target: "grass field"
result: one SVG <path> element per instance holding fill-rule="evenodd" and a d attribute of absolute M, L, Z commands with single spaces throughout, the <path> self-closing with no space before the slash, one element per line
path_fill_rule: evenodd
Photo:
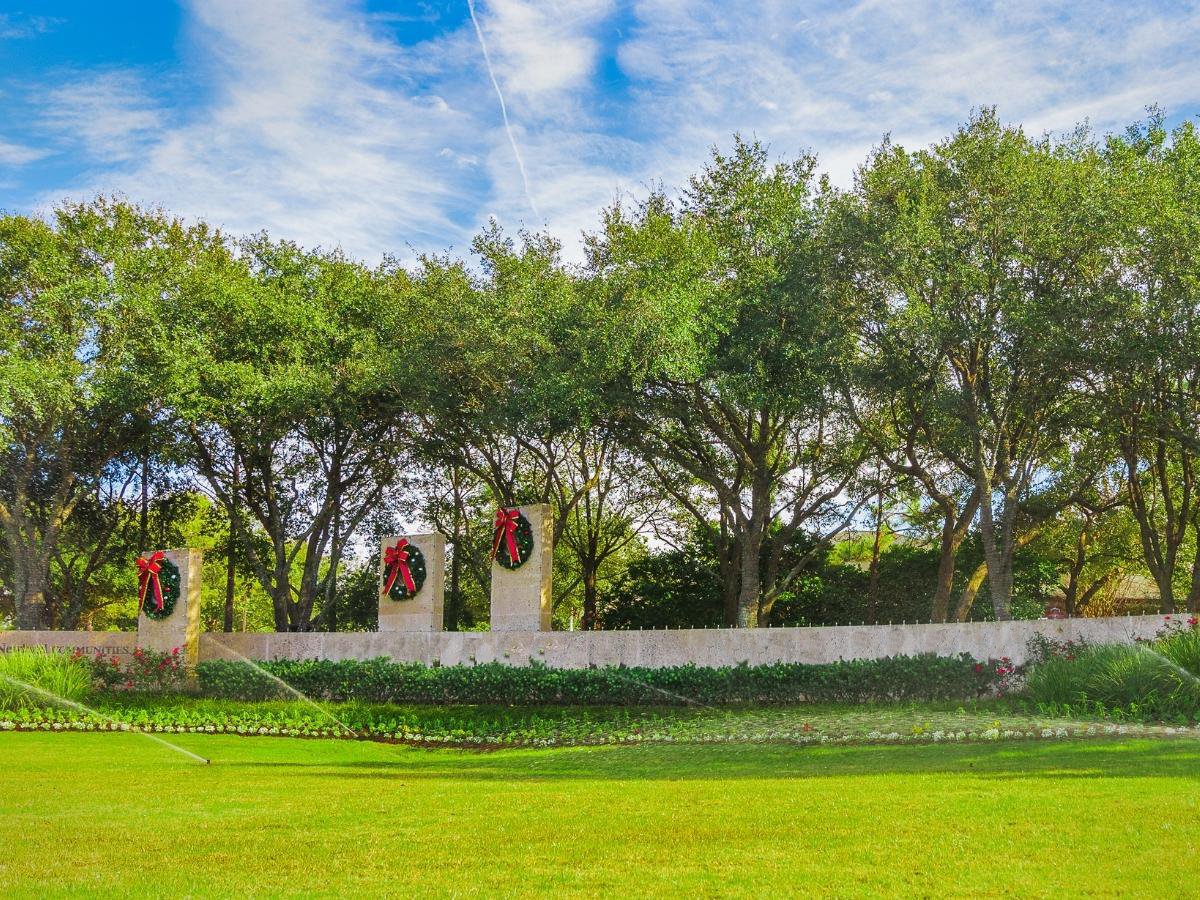
<path fill-rule="evenodd" d="M 1077 741 L 959 746 L 799 747 L 772 745 L 588 747 L 472 753 L 363 742 L 183 735 L 171 739 L 213 760 L 199 766 L 135 734 L 0 734 L 0 884 L 5 895 L 285 894 L 508 895 L 542 892 L 615 895 L 916 894 L 1194 896 L 1200 857 L 1200 741 L 1193 738 Z"/>

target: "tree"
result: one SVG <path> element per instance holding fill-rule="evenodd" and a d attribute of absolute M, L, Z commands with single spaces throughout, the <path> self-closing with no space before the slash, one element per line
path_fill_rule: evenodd
<path fill-rule="evenodd" d="M 899 438 L 928 411 L 931 424 L 919 432 L 933 463 L 963 476 L 969 486 L 957 504 L 942 503 L 951 540 L 976 499 L 994 613 L 998 619 L 1011 616 L 1014 556 L 1020 541 L 1018 525 L 1031 496 L 1048 487 L 1045 466 L 1081 430 L 1080 397 L 1088 369 L 1087 355 L 1080 352 L 1081 337 L 1096 327 L 1105 313 L 1103 286 L 1111 268 L 1099 155 L 1082 132 L 1061 143 L 1029 140 L 1019 129 L 1001 126 L 992 110 L 984 110 L 946 141 L 914 154 L 885 142 L 860 171 L 856 193 L 864 274 L 856 281 L 874 295 L 874 308 L 888 337 L 884 349 L 922 394 L 905 400 Z M 920 476 L 927 464 L 909 464 L 913 476 L 944 495 L 934 479 Z"/>
<path fill-rule="evenodd" d="M 477 276 L 461 261 L 427 256 L 415 278 L 428 331 L 419 352 L 423 384 L 417 453 L 431 465 L 468 472 L 489 488 L 498 504 L 554 503 L 554 537 L 557 542 L 574 507 L 597 480 L 604 457 L 593 457 L 594 469 L 579 471 L 574 449 L 589 436 L 602 410 L 603 380 L 614 365 L 591 327 L 590 307 L 580 295 L 579 280 L 561 263 L 559 243 L 543 235 L 523 235 L 520 246 L 493 224 L 472 242 L 483 268 Z"/>
<path fill-rule="evenodd" d="M 770 166 L 764 148 L 738 139 L 730 157 L 717 153 L 676 205 L 659 192 L 631 212 L 615 205 L 606 215 L 604 231 L 588 239 L 589 268 L 603 287 L 608 308 L 599 319 L 618 324 L 603 336 L 607 347 L 625 363 L 627 391 L 621 409 L 621 437 L 635 447 L 658 477 L 660 486 L 686 508 L 709 537 L 721 573 L 727 621 L 744 627 L 765 624 L 777 596 L 850 520 L 863 501 L 848 499 L 864 455 L 839 404 L 831 374 L 848 344 L 825 276 L 830 260 L 823 229 L 830 190 L 816 179 L 814 157 Z M 784 567 L 783 549 L 803 529 L 820 536 L 810 557 Z"/>
<path fill-rule="evenodd" d="M 1137 523 L 1146 564 L 1158 588 L 1162 611 L 1174 613 L 1187 531 L 1200 529 L 1200 300 L 1200 142 L 1191 123 L 1186 123 L 1168 136 L 1157 114 L 1143 126 L 1131 128 L 1125 137 L 1111 139 L 1106 146 L 1110 194 L 1114 204 L 1113 220 L 1121 228 L 1116 243 L 1119 263 L 1110 283 L 1118 312 L 1093 344 L 1098 363 L 1093 388 L 1102 401 L 1107 431 L 1117 446 L 1126 471 L 1130 508 Z M 1200 539 L 1187 590 L 1189 609 L 1200 609 Z"/>
<path fill-rule="evenodd" d="M 49 567 L 62 534 L 81 502 L 95 494 L 111 463 L 146 440 L 151 423 L 162 403 L 164 330 L 160 313 L 162 298 L 175 291 L 187 246 L 204 235 L 204 228 L 185 229 L 174 220 L 115 201 L 100 199 L 91 203 L 60 207 L 49 222 L 18 216 L 0 217 L 0 470 L 0 525 L 12 562 L 16 625 L 25 629 L 47 625 L 46 590 Z"/>
<path fill-rule="evenodd" d="M 317 598 L 334 595 L 338 564 L 348 537 L 379 502 L 395 468 L 404 393 L 404 350 L 419 319 L 405 303 L 404 279 L 373 273 L 337 254 L 310 253 L 260 236 L 233 249 L 221 243 L 211 246 L 174 320 L 187 325 L 176 332 L 177 412 L 191 443 L 193 464 L 228 515 L 265 592 L 271 597 L 277 631 L 309 631 Z M 253 536 L 255 526 L 270 539 L 270 552 L 264 555 Z M 299 584 L 293 584 L 293 569 L 299 564 Z"/>
<path fill-rule="evenodd" d="M 837 268 L 837 284 L 847 309 L 852 311 L 857 350 L 839 377 L 845 407 L 862 439 L 870 446 L 873 457 L 887 467 L 894 477 L 917 485 L 940 519 L 938 576 L 931 600 L 930 619 L 936 622 L 948 621 L 957 554 L 979 511 L 979 487 L 955 463 L 967 455 L 968 433 L 946 398 L 941 357 L 930 350 L 920 322 L 914 323 L 903 305 L 894 304 L 896 287 L 884 272 L 890 267 L 868 193 L 848 195 L 838 199 L 836 223 L 844 253 Z"/>
<path fill-rule="evenodd" d="M 568 550 L 577 566 L 582 593 L 581 629 L 586 630 L 601 628 L 598 606 L 601 575 L 614 563 L 621 563 L 630 552 L 643 552 L 644 534 L 662 514 L 665 502 L 636 456 L 617 446 L 615 437 L 609 432 L 598 429 L 575 445 L 565 465 L 557 471 L 567 473 L 567 477 L 556 479 L 558 508 L 568 506 L 578 483 L 589 486 L 583 497 L 571 505 L 560 539 L 560 545 Z"/>

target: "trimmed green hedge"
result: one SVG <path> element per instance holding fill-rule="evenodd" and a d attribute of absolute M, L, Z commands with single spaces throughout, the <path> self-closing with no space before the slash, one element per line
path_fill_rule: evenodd
<path fill-rule="evenodd" d="M 950 658 L 925 654 L 822 664 L 780 664 L 715 668 L 688 666 L 655 669 L 611 667 L 588 669 L 552 669 L 536 662 L 526 667 L 492 663 L 470 666 L 437 667 L 393 662 L 383 657 L 367 661 L 277 660 L 261 663 L 261 669 L 312 699 L 382 703 L 532 705 L 557 704 L 645 706 L 747 703 L 844 702 L 967 700 L 994 692 L 1001 682 L 997 663 L 980 663 L 966 654 Z M 197 672 L 202 692 L 211 697 L 254 700 L 287 697 L 287 690 L 246 662 L 208 661 L 198 664 Z"/>

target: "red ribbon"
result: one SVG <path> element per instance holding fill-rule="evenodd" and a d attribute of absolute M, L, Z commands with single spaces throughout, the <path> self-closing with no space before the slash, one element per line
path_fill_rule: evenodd
<path fill-rule="evenodd" d="M 496 511 L 494 525 L 495 533 L 494 544 L 489 559 L 494 559 L 499 549 L 501 541 L 505 539 L 510 560 L 515 563 L 520 561 L 520 556 L 515 539 L 515 535 L 520 514 L 518 508 L 501 508 Z"/>
<path fill-rule="evenodd" d="M 156 550 L 151 556 L 138 558 L 136 562 L 138 570 L 139 584 L 139 615 L 144 607 L 148 586 L 153 583 L 155 599 L 159 613 L 164 609 L 164 602 L 159 575 L 161 568 L 161 563 L 165 558 L 165 552 Z"/>
<path fill-rule="evenodd" d="M 410 545 L 407 539 L 401 538 L 395 546 L 387 548 L 385 554 L 385 565 L 388 573 L 386 583 L 382 593 L 385 595 L 390 593 L 398 575 L 402 577 L 409 595 L 414 595 L 417 591 L 407 562 L 410 555 L 405 548 Z"/>

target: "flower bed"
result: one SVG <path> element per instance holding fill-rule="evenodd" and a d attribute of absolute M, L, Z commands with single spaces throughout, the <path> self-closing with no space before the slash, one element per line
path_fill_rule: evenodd
<path fill-rule="evenodd" d="M 1032 715 L 1018 706 L 983 704 L 968 709 L 931 705 L 876 707 L 801 707 L 762 709 L 655 710 L 552 708 L 458 710 L 349 704 L 332 706 L 326 713 L 299 703 L 250 703 L 161 698 L 152 702 L 111 695 L 94 714 L 36 707 L 0 713 L 0 731 L 140 731 L 153 734 L 220 734 L 390 741 L 433 746 L 474 747 L 535 747 L 659 743 L 708 744 L 925 744 L 1052 740 L 1128 735 L 1200 736 L 1200 729 Z"/>

